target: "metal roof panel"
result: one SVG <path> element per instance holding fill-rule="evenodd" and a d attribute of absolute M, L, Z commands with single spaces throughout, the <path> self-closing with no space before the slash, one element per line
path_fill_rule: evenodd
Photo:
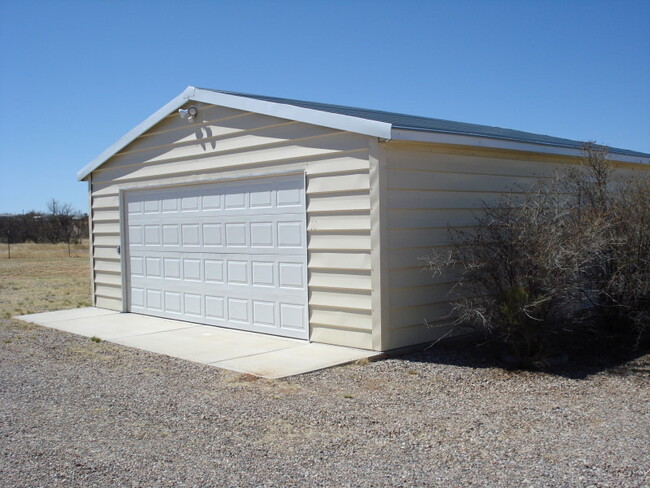
<path fill-rule="evenodd" d="M 540 134 L 486 125 L 468 123 L 368 109 L 315 102 L 217 90 L 205 89 L 211 91 L 245 97 L 316 110 L 383 122 L 391 124 L 394 129 L 399 129 L 475 136 L 514 141 L 563 147 L 575 149 L 581 149 L 585 141 L 580 141 Z M 612 147 L 608 147 L 609 153 L 624 155 L 644 157 L 650 157 L 650 154 L 624 149 Z"/>

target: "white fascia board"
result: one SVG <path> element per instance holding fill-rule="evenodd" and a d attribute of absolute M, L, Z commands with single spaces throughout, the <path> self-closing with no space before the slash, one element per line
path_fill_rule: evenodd
<path fill-rule="evenodd" d="M 274 102 L 216 92 L 197 88 L 191 100 L 236 109 L 321 126 L 390 140 L 392 124 L 363 118 L 339 114 Z"/>
<path fill-rule="evenodd" d="M 237 109 L 331 128 L 390 140 L 392 124 L 310 109 L 279 103 L 265 101 L 251 98 L 220 93 L 188 86 L 183 92 L 135 127 L 99 155 L 77 173 L 77 179 L 81 181 L 119 151 L 156 124 L 189 101 L 195 101 Z"/>
<path fill-rule="evenodd" d="M 582 157 L 582 151 L 578 149 L 550 145 L 530 143 L 485 137 L 481 136 L 474 136 L 402 129 L 393 129 L 391 133 L 391 140 L 404 141 L 423 142 L 480 147 L 558 155 L 578 157 Z M 610 153 L 608 157 L 613 161 L 637 164 L 650 164 L 650 158 L 641 156 L 623 155 L 614 153 Z"/>

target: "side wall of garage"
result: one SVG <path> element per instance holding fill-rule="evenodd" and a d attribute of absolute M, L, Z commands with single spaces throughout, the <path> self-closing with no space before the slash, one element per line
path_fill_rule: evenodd
<path fill-rule="evenodd" d="M 119 152 L 90 175 L 90 187 L 92 228 L 93 291 L 96 306 L 123 311 L 121 265 L 117 247 L 120 243 L 120 223 L 119 190 L 189 184 L 236 178 L 247 178 L 292 172 L 304 172 L 306 177 L 310 324 L 312 341 L 372 349 L 370 210 L 369 181 L 369 137 L 248 112 L 192 102 L 199 110 L 198 118 L 190 122 L 183 120 L 174 112 Z"/>
<path fill-rule="evenodd" d="M 576 158 L 477 148 L 445 146 L 438 144 L 424 144 L 391 142 L 385 145 L 387 175 L 388 227 L 384 245 L 388 247 L 387 258 L 388 277 L 383 278 L 389 291 L 388 310 L 389 323 L 384 338 L 387 349 L 425 342 L 439 337 L 449 330 L 442 325 L 449 321 L 449 290 L 453 283 L 451 276 L 438 276 L 434 278 L 424 270 L 424 258 L 434 250 L 443 251 L 449 243 L 449 226 L 468 229 L 475 225 L 476 212 L 484 205 L 496 202 L 500 195 L 515 192 L 532 184 L 540 178 L 547 177 L 580 161 Z M 650 170 L 646 165 L 619 164 L 620 175 L 630 175 L 637 170 Z"/>

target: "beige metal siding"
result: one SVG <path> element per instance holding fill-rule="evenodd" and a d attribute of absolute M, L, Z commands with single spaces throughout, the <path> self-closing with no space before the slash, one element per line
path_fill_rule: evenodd
<path fill-rule="evenodd" d="M 441 145 L 391 142 L 386 145 L 388 192 L 387 262 L 389 271 L 389 324 L 384 326 L 388 338 L 384 348 L 390 349 L 432 340 L 446 333 L 448 329 L 439 325 L 449 322 L 445 317 L 449 312 L 448 292 L 453 282 L 453 275 L 433 277 L 423 270 L 424 258 L 435 248 L 442 250 L 449 244 L 448 227 L 472 227 L 475 222 L 476 211 L 482 207 L 484 202 L 489 205 L 496 202 L 501 194 L 521 192 L 540 178 L 548 177 L 576 162 L 576 158 L 531 154 L 472 148 L 457 148 Z M 633 165 L 618 165 L 624 169 L 632 171 Z M 436 326 L 428 327 L 425 321 Z"/>
<path fill-rule="evenodd" d="M 192 103 L 199 108 L 199 120 L 189 123 L 172 114 L 130 144 L 92 174 L 94 289 L 97 306 L 117 310 L 123 310 L 121 264 L 116 249 L 120 242 L 119 190 L 200 183 L 222 179 L 255 177 L 290 172 L 306 173 L 310 324 L 312 341 L 372 349 L 372 319 L 370 268 L 370 224 L 369 141 L 368 137 L 252 113 L 197 103 Z"/>

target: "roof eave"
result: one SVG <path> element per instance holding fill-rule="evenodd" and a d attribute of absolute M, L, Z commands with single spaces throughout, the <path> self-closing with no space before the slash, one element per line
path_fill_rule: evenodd
<path fill-rule="evenodd" d="M 353 116 L 300 107 L 293 105 L 228 94 L 204 89 L 196 88 L 192 99 L 201 102 L 243 110 L 295 121 L 337 129 L 364 135 L 387 139 L 391 137 L 392 124 Z"/>
<path fill-rule="evenodd" d="M 393 127 L 390 139 L 397 141 L 422 142 L 480 147 L 498 149 L 577 157 L 582 157 L 583 153 L 581 149 L 557 145 L 517 141 L 476 135 L 458 134 L 435 131 L 427 131 Z M 650 157 L 635 155 L 625 155 L 610 151 L 609 159 L 613 161 L 638 164 L 650 164 Z"/>

